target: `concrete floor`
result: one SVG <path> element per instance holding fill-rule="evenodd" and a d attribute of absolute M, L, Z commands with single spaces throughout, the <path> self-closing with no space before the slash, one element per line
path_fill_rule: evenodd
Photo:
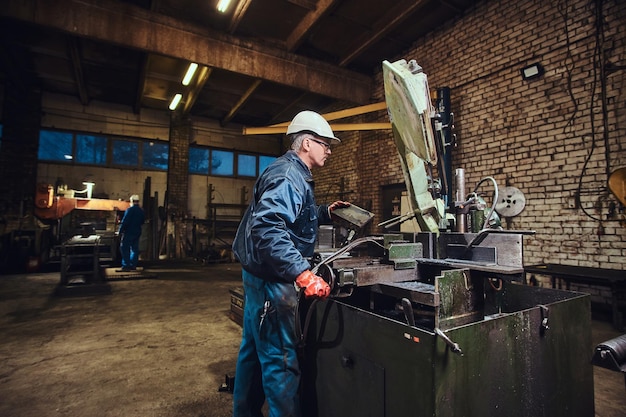
<path fill-rule="evenodd" d="M 147 265 L 146 270 L 153 278 L 110 279 L 112 294 L 75 297 L 52 296 L 59 281 L 59 272 L 0 276 L 0 416 L 11 417 L 74 416 L 89 417 L 126 416 L 180 417 L 185 416 L 225 417 L 231 415 L 232 394 L 218 391 L 226 375 L 234 372 L 241 329 L 230 317 L 230 289 L 240 285 L 240 268 L 238 264 L 220 264 L 204 266 L 191 261 Z M 626 417 L 626 391 L 623 374 L 594 366 L 596 417 Z M 607 322 L 593 321 L 593 345 L 620 335 Z"/>

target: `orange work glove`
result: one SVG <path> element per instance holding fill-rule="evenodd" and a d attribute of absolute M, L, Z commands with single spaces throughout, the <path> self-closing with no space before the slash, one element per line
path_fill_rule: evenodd
<path fill-rule="evenodd" d="M 316 275 L 310 270 L 305 270 L 296 278 L 295 282 L 299 288 L 304 288 L 304 293 L 306 298 L 315 297 L 324 298 L 328 297 L 330 292 L 330 288 L 328 284 L 320 277 Z"/>
<path fill-rule="evenodd" d="M 328 207 L 329 214 L 331 214 L 335 209 L 340 208 L 348 207 L 352 204 L 350 202 L 342 201 L 336 201 L 331 204 Z"/>

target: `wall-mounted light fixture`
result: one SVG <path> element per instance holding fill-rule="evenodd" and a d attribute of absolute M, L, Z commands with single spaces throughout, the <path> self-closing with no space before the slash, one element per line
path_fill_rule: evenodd
<path fill-rule="evenodd" d="M 174 110 L 176 109 L 182 98 L 182 94 L 178 93 L 173 97 L 173 98 L 169 106 L 169 109 L 173 111 Z"/>
<path fill-rule="evenodd" d="M 223 13 L 227 10 L 231 0 L 221 0 L 218 2 L 217 9 L 218 11 L 222 13 Z"/>
<path fill-rule="evenodd" d="M 198 67 L 198 63 L 190 63 L 186 73 L 181 83 L 185 86 L 189 85 Z"/>
<path fill-rule="evenodd" d="M 94 189 L 95 184 L 96 183 L 91 180 L 87 180 L 82 183 L 86 187 L 85 190 L 81 191 L 82 192 L 86 193 L 88 199 L 91 199 L 92 197 L 93 187 Z"/>
<path fill-rule="evenodd" d="M 521 69 L 521 72 L 523 80 L 529 80 L 537 78 L 544 74 L 544 69 L 541 64 L 537 63 L 534 63 Z"/>

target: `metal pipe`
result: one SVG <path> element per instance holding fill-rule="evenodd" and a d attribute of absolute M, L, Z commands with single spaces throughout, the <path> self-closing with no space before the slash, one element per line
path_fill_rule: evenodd
<path fill-rule="evenodd" d="M 476 186 L 473 193 L 476 194 L 478 189 L 483 182 L 487 181 L 491 181 L 494 187 L 494 193 L 493 198 L 492 205 L 489 212 L 484 221 L 481 229 L 487 229 L 489 226 L 489 221 L 495 212 L 495 208 L 499 198 L 499 193 L 498 186 L 496 181 L 493 177 L 489 176 L 480 180 Z"/>
<path fill-rule="evenodd" d="M 456 219 L 456 231 L 462 233 L 467 233 L 467 223 L 466 214 L 461 210 L 459 208 L 465 200 L 466 195 L 465 184 L 465 171 L 461 168 L 457 168 L 455 171 L 455 181 L 456 185 L 455 194 L 455 207 L 457 208 Z"/>
<path fill-rule="evenodd" d="M 465 201 L 466 194 L 465 187 L 465 172 L 463 168 L 457 168 L 455 171 L 456 190 L 455 191 L 455 201 L 460 202 Z"/>

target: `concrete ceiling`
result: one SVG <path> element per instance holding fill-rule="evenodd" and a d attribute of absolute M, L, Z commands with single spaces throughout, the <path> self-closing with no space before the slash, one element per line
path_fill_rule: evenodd
<path fill-rule="evenodd" d="M 97 101 L 128 106 L 138 113 L 145 108 L 166 110 L 174 94 L 183 93 L 183 99 L 178 110 L 192 117 L 203 117 L 219 120 L 222 125 L 264 126 L 286 121 L 303 108 L 320 110 L 327 106 L 352 107 L 369 103 L 373 74 L 385 59 L 395 59 L 417 39 L 472 6 L 477 0 L 396 0 L 388 2 L 376 0 L 234 0 L 225 13 L 218 13 L 216 0 L 4 0 L 0 12 L 0 82 L 76 97 L 84 105 Z M 201 64 L 190 86 L 182 86 L 181 81 L 190 62 Z"/>

